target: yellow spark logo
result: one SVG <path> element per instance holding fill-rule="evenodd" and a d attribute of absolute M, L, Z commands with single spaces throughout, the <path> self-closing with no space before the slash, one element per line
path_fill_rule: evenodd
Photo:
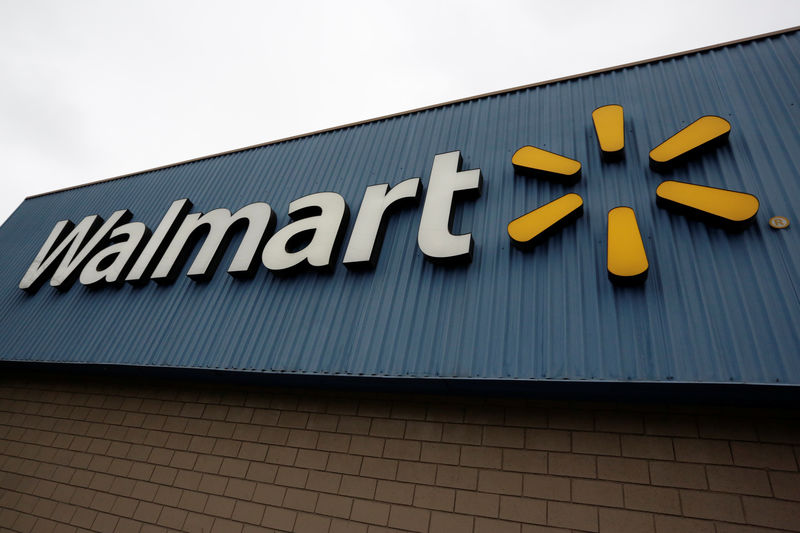
<path fill-rule="evenodd" d="M 709 222 L 732 229 L 742 229 L 754 220 L 759 207 L 758 198 L 746 193 L 668 180 L 661 183 L 656 190 L 657 206 L 683 214 L 698 217 Z M 608 213 L 607 232 L 607 269 L 611 282 L 623 284 L 641 283 L 646 279 L 649 265 L 634 210 L 626 205 L 611 209 Z M 731 127 L 727 120 L 716 116 L 703 116 L 675 134 L 650 151 L 649 158 L 650 167 L 658 171 L 669 169 L 700 151 L 715 146 L 727 140 Z M 583 213 L 583 199 L 578 194 L 569 193 L 519 217 L 508 224 L 508 234 L 514 244 L 522 248 L 535 246 L 559 229 L 579 218 Z M 522 174 L 570 185 L 579 182 L 581 175 L 581 162 L 532 146 L 523 146 L 512 156 L 512 163 L 516 171 Z M 594 110 L 592 116 L 603 159 L 608 162 L 622 159 L 624 152 L 624 110 L 620 105 L 607 105 Z"/>

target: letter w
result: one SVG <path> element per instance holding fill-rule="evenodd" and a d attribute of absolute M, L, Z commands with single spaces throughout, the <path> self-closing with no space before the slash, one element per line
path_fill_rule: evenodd
<path fill-rule="evenodd" d="M 34 293 L 52 272 L 51 285 L 62 290 L 68 289 L 82 267 L 113 228 L 119 223 L 132 217 L 129 210 L 120 210 L 113 213 L 105 224 L 98 215 L 87 216 L 76 226 L 68 220 L 58 221 L 19 284 L 19 288 Z M 56 267 L 56 262 L 61 258 L 60 264 Z"/>

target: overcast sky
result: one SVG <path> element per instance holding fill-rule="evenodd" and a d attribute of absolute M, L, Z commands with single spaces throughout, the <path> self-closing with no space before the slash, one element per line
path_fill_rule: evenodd
<path fill-rule="evenodd" d="M 0 0 L 0 221 L 4 221 L 26 196 L 271 140 L 436 103 L 695 48 L 800 25 L 800 0 L 689 0 L 650 2 L 645 0 L 471 1 L 363 1 L 308 2 L 298 1 L 79 1 Z"/>

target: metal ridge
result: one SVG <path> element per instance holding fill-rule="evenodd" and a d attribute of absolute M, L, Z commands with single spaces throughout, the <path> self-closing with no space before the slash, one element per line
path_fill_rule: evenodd
<path fill-rule="evenodd" d="M 108 178 L 102 179 L 27 196 L 26 200 L 131 177 L 195 162 L 295 140 L 381 121 L 414 114 L 430 110 L 515 92 L 615 71 L 690 55 L 768 38 L 799 31 L 800 26 L 792 27 L 716 44 L 618 65 L 562 77 L 480 94 L 439 103 L 381 116 L 295 135 L 274 140 L 167 164 Z"/>

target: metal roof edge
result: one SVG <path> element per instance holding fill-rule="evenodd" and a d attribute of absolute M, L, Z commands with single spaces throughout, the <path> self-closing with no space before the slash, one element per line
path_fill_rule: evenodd
<path fill-rule="evenodd" d="M 545 400 L 596 401 L 632 401 L 648 403 L 667 402 L 677 404 L 764 406 L 795 405 L 800 397 L 800 387 L 791 384 L 732 382 L 715 382 L 634 381 L 612 380 L 604 381 L 552 379 L 544 380 L 515 380 L 436 377 L 432 378 L 321 374 L 277 373 L 206 368 L 142 366 L 144 365 L 27 361 L 0 361 L 3 376 L 19 375 L 96 377 L 122 379 L 141 379 L 216 384 L 297 389 L 311 387 L 318 389 L 381 393 L 410 393 L 436 395 L 472 395 L 476 393 L 498 397 L 513 397 Z"/>
<path fill-rule="evenodd" d="M 167 164 L 143 170 L 32 195 L 25 198 L 26 200 L 131 177 L 195 162 L 295 140 L 321 134 L 413 114 L 429 110 L 529 89 L 614 71 L 699 53 L 790 33 L 800 30 L 800 25 L 784 29 L 707 46 L 614 66 L 510 88 L 480 94 L 395 113 L 336 126 L 256 144 L 189 159 L 174 163 Z"/>

